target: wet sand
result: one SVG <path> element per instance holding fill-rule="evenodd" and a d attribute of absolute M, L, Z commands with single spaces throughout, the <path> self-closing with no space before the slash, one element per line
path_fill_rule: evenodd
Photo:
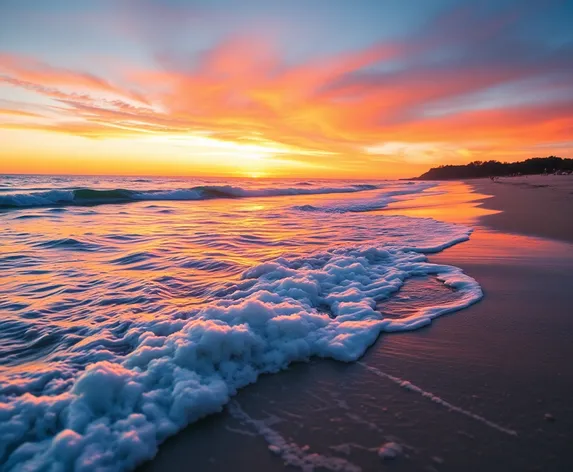
<path fill-rule="evenodd" d="M 395 212 L 469 222 L 473 220 L 476 228 L 471 240 L 430 257 L 431 261 L 459 266 L 479 281 L 486 295 L 481 302 L 463 311 L 436 320 L 430 327 L 414 332 L 382 336 L 359 363 L 347 364 L 321 360 L 295 365 L 285 372 L 261 378 L 259 382 L 239 392 L 230 409 L 192 425 L 162 445 L 156 458 L 140 469 L 146 471 L 294 470 L 280 457 L 268 450 L 269 444 L 281 439 L 290 445 L 288 462 L 302 469 L 328 470 L 467 471 L 573 471 L 573 452 L 569 449 L 573 427 L 573 344 L 570 339 L 573 333 L 573 244 L 501 232 L 497 230 L 531 233 L 538 227 L 541 236 L 567 226 L 550 227 L 547 222 L 532 228 L 517 216 L 525 198 L 540 202 L 534 193 L 547 187 L 537 187 L 507 191 L 505 185 L 481 181 L 470 184 L 478 191 L 497 195 L 485 201 L 462 184 L 453 184 L 450 191 L 457 194 L 456 206 L 443 197 L 437 197 L 425 208 L 399 208 Z M 408 281 L 400 296 L 415 303 L 418 290 L 438 289 L 428 280 Z M 395 460 L 381 459 L 376 450 L 389 440 L 401 444 L 402 452 Z M 497 215 L 483 207 L 501 208 L 505 204 L 508 211 Z M 560 233 L 561 239 L 568 239 L 567 233 Z M 543 214 L 543 204 L 535 210 Z"/>
<path fill-rule="evenodd" d="M 538 175 L 536 176 L 501 178 L 493 182 L 488 179 L 481 179 L 466 181 L 479 192 L 494 196 L 483 202 L 483 207 L 504 212 L 482 218 L 481 222 L 502 231 L 513 232 L 573 242 L 573 175 L 550 175 L 546 176 Z"/>

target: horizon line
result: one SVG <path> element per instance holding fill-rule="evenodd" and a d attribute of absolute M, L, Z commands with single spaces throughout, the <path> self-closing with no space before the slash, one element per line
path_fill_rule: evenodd
<path fill-rule="evenodd" d="M 142 178 L 193 179 L 226 179 L 249 180 L 302 180 L 306 179 L 311 180 L 342 180 L 346 181 L 361 180 L 411 180 L 417 177 L 411 177 L 407 178 L 403 177 L 380 177 L 376 178 L 372 177 L 351 177 L 347 178 L 341 177 L 328 177 L 278 176 L 274 177 L 270 176 L 262 176 L 254 177 L 246 175 L 245 176 L 229 175 L 161 175 L 139 174 L 104 174 L 46 173 L 4 173 L 0 172 L 0 177 L 13 176 L 34 176 L 57 177 L 111 177 Z"/>

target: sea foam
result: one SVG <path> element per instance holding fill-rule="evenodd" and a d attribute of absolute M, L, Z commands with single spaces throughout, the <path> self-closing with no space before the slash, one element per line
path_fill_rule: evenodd
<path fill-rule="evenodd" d="M 349 202 L 331 202 L 321 205 L 298 205 L 293 207 L 294 210 L 312 212 L 337 213 L 358 213 L 374 211 L 384 209 L 391 203 L 396 201 L 397 197 L 413 195 L 424 192 L 428 195 L 434 195 L 441 194 L 442 190 L 433 190 L 431 193 L 426 191 L 436 186 L 436 184 L 431 182 L 408 182 L 400 186 L 403 188 L 385 190 L 378 192 L 370 198 L 366 199 L 354 199 Z"/>
<path fill-rule="evenodd" d="M 89 338 L 73 349 L 81 349 L 85 358 L 64 355 L 37 377 L 15 376 L 0 387 L 0 460 L 6 471 L 65 470 L 127 470 L 154 456 L 160 443 L 190 423 L 220 410 L 240 388 L 255 382 L 260 374 L 277 372 L 295 361 L 304 361 L 314 356 L 348 362 L 357 360 L 381 333 L 411 330 L 430 324 L 435 317 L 463 308 L 479 300 L 483 294 L 477 282 L 455 267 L 429 263 L 423 252 L 434 252 L 467 239 L 470 229 L 425 219 L 413 219 L 407 223 L 416 225 L 416 234 L 425 235 L 417 245 L 408 240 L 379 246 L 370 244 L 343 245 L 303 255 L 276 258 L 254 266 L 243 273 L 241 279 L 226 289 L 224 293 L 181 317 L 159 318 L 148 317 L 132 326 L 118 340 L 99 336 L 99 350 L 91 350 Z M 397 292 L 409 277 L 432 275 L 457 292 L 454 301 L 423 308 L 406 318 L 385 318 L 375 309 L 377 302 Z"/>

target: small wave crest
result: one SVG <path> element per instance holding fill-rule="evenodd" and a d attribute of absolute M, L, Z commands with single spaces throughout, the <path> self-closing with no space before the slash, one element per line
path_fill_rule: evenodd
<path fill-rule="evenodd" d="M 334 187 L 296 188 L 298 187 L 247 189 L 237 186 L 224 185 L 220 186 L 211 185 L 207 186 L 198 186 L 186 189 L 137 191 L 126 189 L 116 189 L 106 190 L 86 188 L 59 190 L 38 191 L 0 195 L 0 210 L 40 207 L 61 206 L 83 206 L 114 203 L 125 203 L 137 201 L 187 201 L 228 198 L 270 197 L 340 193 L 349 193 L 374 190 L 380 187 L 372 184 L 356 184 L 342 187 Z"/>
<path fill-rule="evenodd" d="M 0 195 L 0 209 L 10 209 L 40 207 L 55 206 L 80 205 L 85 205 L 105 203 L 118 203 L 131 201 L 136 198 L 137 192 L 123 189 L 107 190 L 86 189 L 60 190 L 55 190 L 21 193 L 16 193 L 5 195 Z"/>
<path fill-rule="evenodd" d="M 430 183 L 425 183 L 408 182 L 403 185 L 406 187 L 390 190 L 384 190 L 368 200 L 354 200 L 350 202 L 336 202 L 320 206 L 307 204 L 293 207 L 293 209 L 301 211 L 310 212 L 339 213 L 357 213 L 380 210 L 385 208 L 391 203 L 395 201 L 397 197 L 418 194 L 432 188 L 436 184 Z M 368 185 L 359 185 L 358 187 L 363 190 L 374 190 Z"/>
<path fill-rule="evenodd" d="M 82 241 L 72 238 L 62 238 L 58 239 L 40 242 L 34 245 L 38 248 L 67 250 L 76 251 L 95 251 L 103 249 L 99 245 Z"/>

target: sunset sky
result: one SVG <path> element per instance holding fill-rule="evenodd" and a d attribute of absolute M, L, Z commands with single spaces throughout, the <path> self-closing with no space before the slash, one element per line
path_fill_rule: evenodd
<path fill-rule="evenodd" d="M 370 0 L 236 0 L 187 1 L 181 0 L 1 0 L 0 5 L 0 173 L 44 173 L 214 176 L 409 177 L 440 164 L 492 159 L 511 160 L 548 155 L 573 156 L 573 0 Z"/>

